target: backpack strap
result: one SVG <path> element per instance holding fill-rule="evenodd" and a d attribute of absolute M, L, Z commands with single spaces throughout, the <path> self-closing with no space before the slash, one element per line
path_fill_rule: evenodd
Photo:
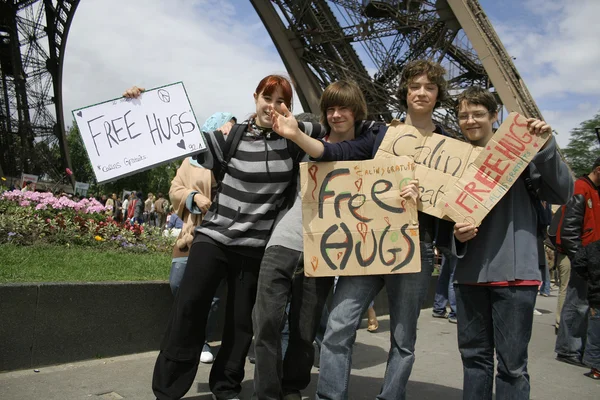
<path fill-rule="evenodd" d="M 225 137 L 222 135 L 215 135 L 215 137 L 221 149 L 222 149 L 223 157 L 220 163 L 214 165 L 213 171 L 218 188 L 219 187 L 227 171 L 228 165 L 229 162 L 235 153 L 240 142 L 246 130 L 247 126 L 246 124 L 234 124 L 229 134 Z"/>

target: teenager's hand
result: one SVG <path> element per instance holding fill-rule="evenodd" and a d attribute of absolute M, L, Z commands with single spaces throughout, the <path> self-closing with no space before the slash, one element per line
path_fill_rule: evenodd
<path fill-rule="evenodd" d="M 411 180 L 410 182 L 401 189 L 400 194 L 401 197 L 408 200 L 412 200 L 416 203 L 419 198 L 420 193 L 419 188 L 418 181 L 416 180 Z"/>
<path fill-rule="evenodd" d="M 456 223 L 454 226 L 454 234 L 457 240 L 463 243 L 474 238 L 478 232 L 478 228 L 468 222 L 461 223 Z"/>
<path fill-rule="evenodd" d="M 298 136 L 296 135 L 303 135 L 298 126 L 298 122 L 292 114 L 287 108 L 285 104 L 281 104 L 282 113 L 277 112 L 274 108 L 271 109 L 271 113 L 272 129 L 281 136 L 293 140 Z"/>
<path fill-rule="evenodd" d="M 234 124 L 230 121 L 229 121 L 224 124 L 224 125 L 217 129 L 219 131 L 221 131 L 224 136 L 227 136 L 231 130 Z"/>
<path fill-rule="evenodd" d="M 210 207 L 212 203 L 210 199 L 207 198 L 207 197 L 200 193 L 195 193 L 194 197 L 193 198 L 194 202 L 199 209 L 201 210 L 202 214 L 206 213 Z"/>
<path fill-rule="evenodd" d="M 551 134 L 552 130 L 551 126 L 544 121 L 534 118 L 528 118 L 527 123 L 530 134 L 534 135 L 539 136 L 547 132 Z M 548 140 L 543 145 L 540 150 L 545 149 L 550 141 Z"/>
<path fill-rule="evenodd" d="M 530 133 L 530 134 L 539 136 L 547 132 L 550 133 L 552 132 L 551 126 L 544 121 L 534 118 L 528 118 L 527 121 L 528 129 Z"/>
<path fill-rule="evenodd" d="M 145 88 L 141 88 L 136 86 L 134 86 L 128 89 L 123 93 L 123 97 L 130 98 L 138 98 L 141 94 L 141 93 L 145 91 Z"/>

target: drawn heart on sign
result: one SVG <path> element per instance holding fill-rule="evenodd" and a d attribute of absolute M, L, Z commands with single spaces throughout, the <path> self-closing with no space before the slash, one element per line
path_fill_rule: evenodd
<path fill-rule="evenodd" d="M 359 179 L 355 181 L 355 185 L 358 191 L 360 191 L 362 187 L 363 183 L 363 182 L 362 178 L 359 178 Z"/>
<path fill-rule="evenodd" d="M 384 219 L 388 225 L 388 226 L 392 226 L 391 225 L 389 218 L 389 217 L 386 216 L 385 218 L 384 216 Z"/>
<path fill-rule="evenodd" d="M 80 117 L 82 116 L 82 112 L 80 111 L 76 113 L 78 114 L 77 115 Z"/>
<path fill-rule="evenodd" d="M 316 256 L 313 256 L 311 259 L 311 265 L 313 269 L 315 272 L 318 267 L 319 260 L 318 259 Z"/>
<path fill-rule="evenodd" d="M 337 258 L 338 260 L 343 256 L 344 252 L 338 252 L 337 254 Z"/>
<path fill-rule="evenodd" d="M 185 143 L 183 139 L 182 139 L 177 143 L 177 147 L 178 147 L 185 150 Z"/>
<path fill-rule="evenodd" d="M 362 238 L 364 243 L 366 240 L 366 236 L 368 232 L 368 227 L 366 223 L 360 222 L 356 225 L 358 231 Z"/>

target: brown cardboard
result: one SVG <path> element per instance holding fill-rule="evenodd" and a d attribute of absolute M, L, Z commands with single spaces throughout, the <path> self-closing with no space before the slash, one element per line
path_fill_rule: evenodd
<path fill-rule="evenodd" d="M 406 155 L 413 157 L 416 163 L 415 176 L 419 181 L 421 196 L 418 210 L 436 217 L 450 219 L 456 222 L 470 221 L 478 226 L 493 207 L 505 194 L 550 136 L 549 132 L 539 137 L 529 134 L 525 118 L 517 113 L 510 113 L 485 148 L 477 147 L 465 142 L 429 132 L 422 131 L 414 127 L 395 121 L 390 126 L 379 148 L 375 158 Z"/>
<path fill-rule="evenodd" d="M 302 163 L 300 167 L 303 223 L 305 274 L 311 276 L 367 275 L 398 273 L 412 273 L 420 271 L 420 256 L 417 207 L 415 203 L 400 197 L 400 188 L 413 178 L 415 165 L 410 157 L 387 157 L 376 160 L 310 163 Z"/>

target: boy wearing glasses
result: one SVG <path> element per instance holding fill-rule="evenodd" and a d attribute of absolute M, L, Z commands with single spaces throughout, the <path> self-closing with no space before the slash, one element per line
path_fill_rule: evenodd
<path fill-rule="evenodd" d="M 496 399 L 529 399 L 530 381 L 527 369 L 528 345 L 531 336 L 535 301 L 541 278 L 537 252 L 531 250 L 537 248 L 537 215 L 524 179 L 520 177 L 486 217 L 479 227 L 466 223 L 455 223 L 455 250 L 459 258 L 454 277 L 457 309 L 459 349 L 463 363 L 463 399 L 492 399 L 494 371 L 494 349 L 497 357 Z M 528 166 L 533 185 L 540 199 L 553 204 L 565 204 L 572 195 L 573 181 L 568 168 L 557 152 L 555 140 L 551 137 Z M 485 146 L 493 135 L 492 125 L 497 119 L 498 105 L 492 93 L 479 87 L 470 87 L 458 95 L 458 119 L 461 130 L 466 139 L 475 146 Z M 552 130 L 545 122 L 532 118 L 527 120 L 530 133 L 539 135 Z"/>

